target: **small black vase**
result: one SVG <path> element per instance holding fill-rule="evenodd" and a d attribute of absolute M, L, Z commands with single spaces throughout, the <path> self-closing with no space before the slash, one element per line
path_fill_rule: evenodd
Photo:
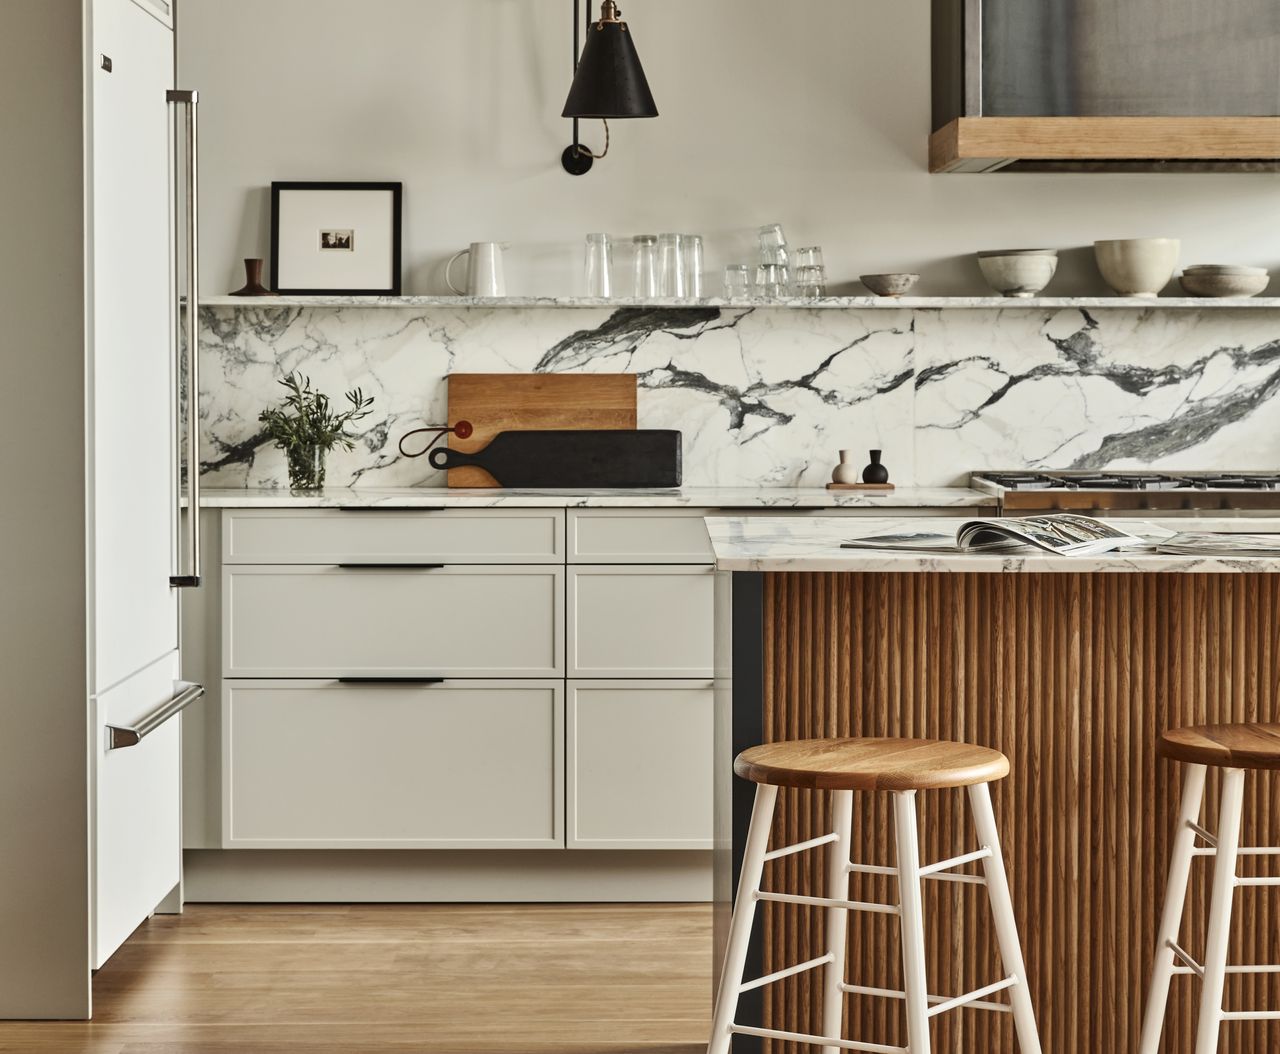
<path fill-rule="evenodd" d="M 862 479 L 864 483 L 873 484 L 886 484 L 889 480 L 889 473 L 887 468 L 881 464 L 882 450 L 876 449 L 869 451 L 870 463 L 864 469 L 862 473 Z"/>

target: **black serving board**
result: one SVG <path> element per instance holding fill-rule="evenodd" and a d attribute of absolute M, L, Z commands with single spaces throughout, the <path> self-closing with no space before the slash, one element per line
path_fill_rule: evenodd
<path fill-rule="evenodd" d="M 483 449 L 472 454 L 439 447 L 430 453 L 430 463 L 439 470 L 474 465 L 488 472 L 500 486 L 514 488 L 678 488 L 682 479 L 682 433 L 675 430 L 515 430 L 501 432 Z"/>

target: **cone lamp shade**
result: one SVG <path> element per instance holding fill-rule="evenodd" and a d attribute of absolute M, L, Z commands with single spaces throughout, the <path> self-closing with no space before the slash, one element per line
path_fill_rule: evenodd
<path fill-rule="evenodd" d="M 600 20 L 587 28 L 585 42 L 562 115 L 567 118 L 616 119 L 658 117 L 658 111 L 641 64 L 628 25 L 620 20 L 618 9 L 612 0 L 604 0 Z"/>

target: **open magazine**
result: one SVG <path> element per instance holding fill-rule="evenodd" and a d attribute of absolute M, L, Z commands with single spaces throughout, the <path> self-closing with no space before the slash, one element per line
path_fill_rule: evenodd
<path fill-rule="evenodd" d="M 971 520 L 962 524 L 954 536 L 935 532 L 911 531 L 859 538 L 842 543 L 842 548 L 934 553 L 1014 551 L 1031 547 L 1059 555 L 1093 555 L 1128 546 L 1147 545 L 1146 540 L 1122 530 L 1106 521 L 1071 513 L 1054 513 L 1026 518 L 987 518 Z"/>

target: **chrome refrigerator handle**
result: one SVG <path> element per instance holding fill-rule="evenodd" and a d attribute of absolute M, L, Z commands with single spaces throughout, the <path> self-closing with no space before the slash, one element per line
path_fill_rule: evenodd
<path fill-rule="evenodd" d="M 107 745 L 108 750 L 134 746 L 151 733 L 205 694 L 203 685 L 180 681 L 175 683 L 176 690 L 170 700 L 148 715 L 134 726 L 123 726 L 107 725 L 108 738 Z"/>
<path fill-rule="evenodd" d="M 182 560 L 182 546 L 179 542 L 179 572 L 170 578 L 171 585 L 177 587 L 199 587 L 201 579 L 199 398 L 198 340 L 199 285 L 198 254 L 198 92 L 169 90 L 166 95 L 173 117 L 175 144 L 180 141 L 186 144 L 185 158 L 174 146 L 174 182 L 176 258 L 181 261 L 175 268 L 175 301 L 171 324 L 175 364 L 182 361 L 184 304 L 185 293 L 186 418 L 185 439 L 187 470 L 186 565 Z M 185 237 L 178 237 L 177 190 L 185 174 L 187 191 L 183 194 Z M 178 450 L 182 447 L 181 414 L 176 421 Z M 180 523 L 181 487 L 181 470 L 179 466 L 178 513 Z"/>

